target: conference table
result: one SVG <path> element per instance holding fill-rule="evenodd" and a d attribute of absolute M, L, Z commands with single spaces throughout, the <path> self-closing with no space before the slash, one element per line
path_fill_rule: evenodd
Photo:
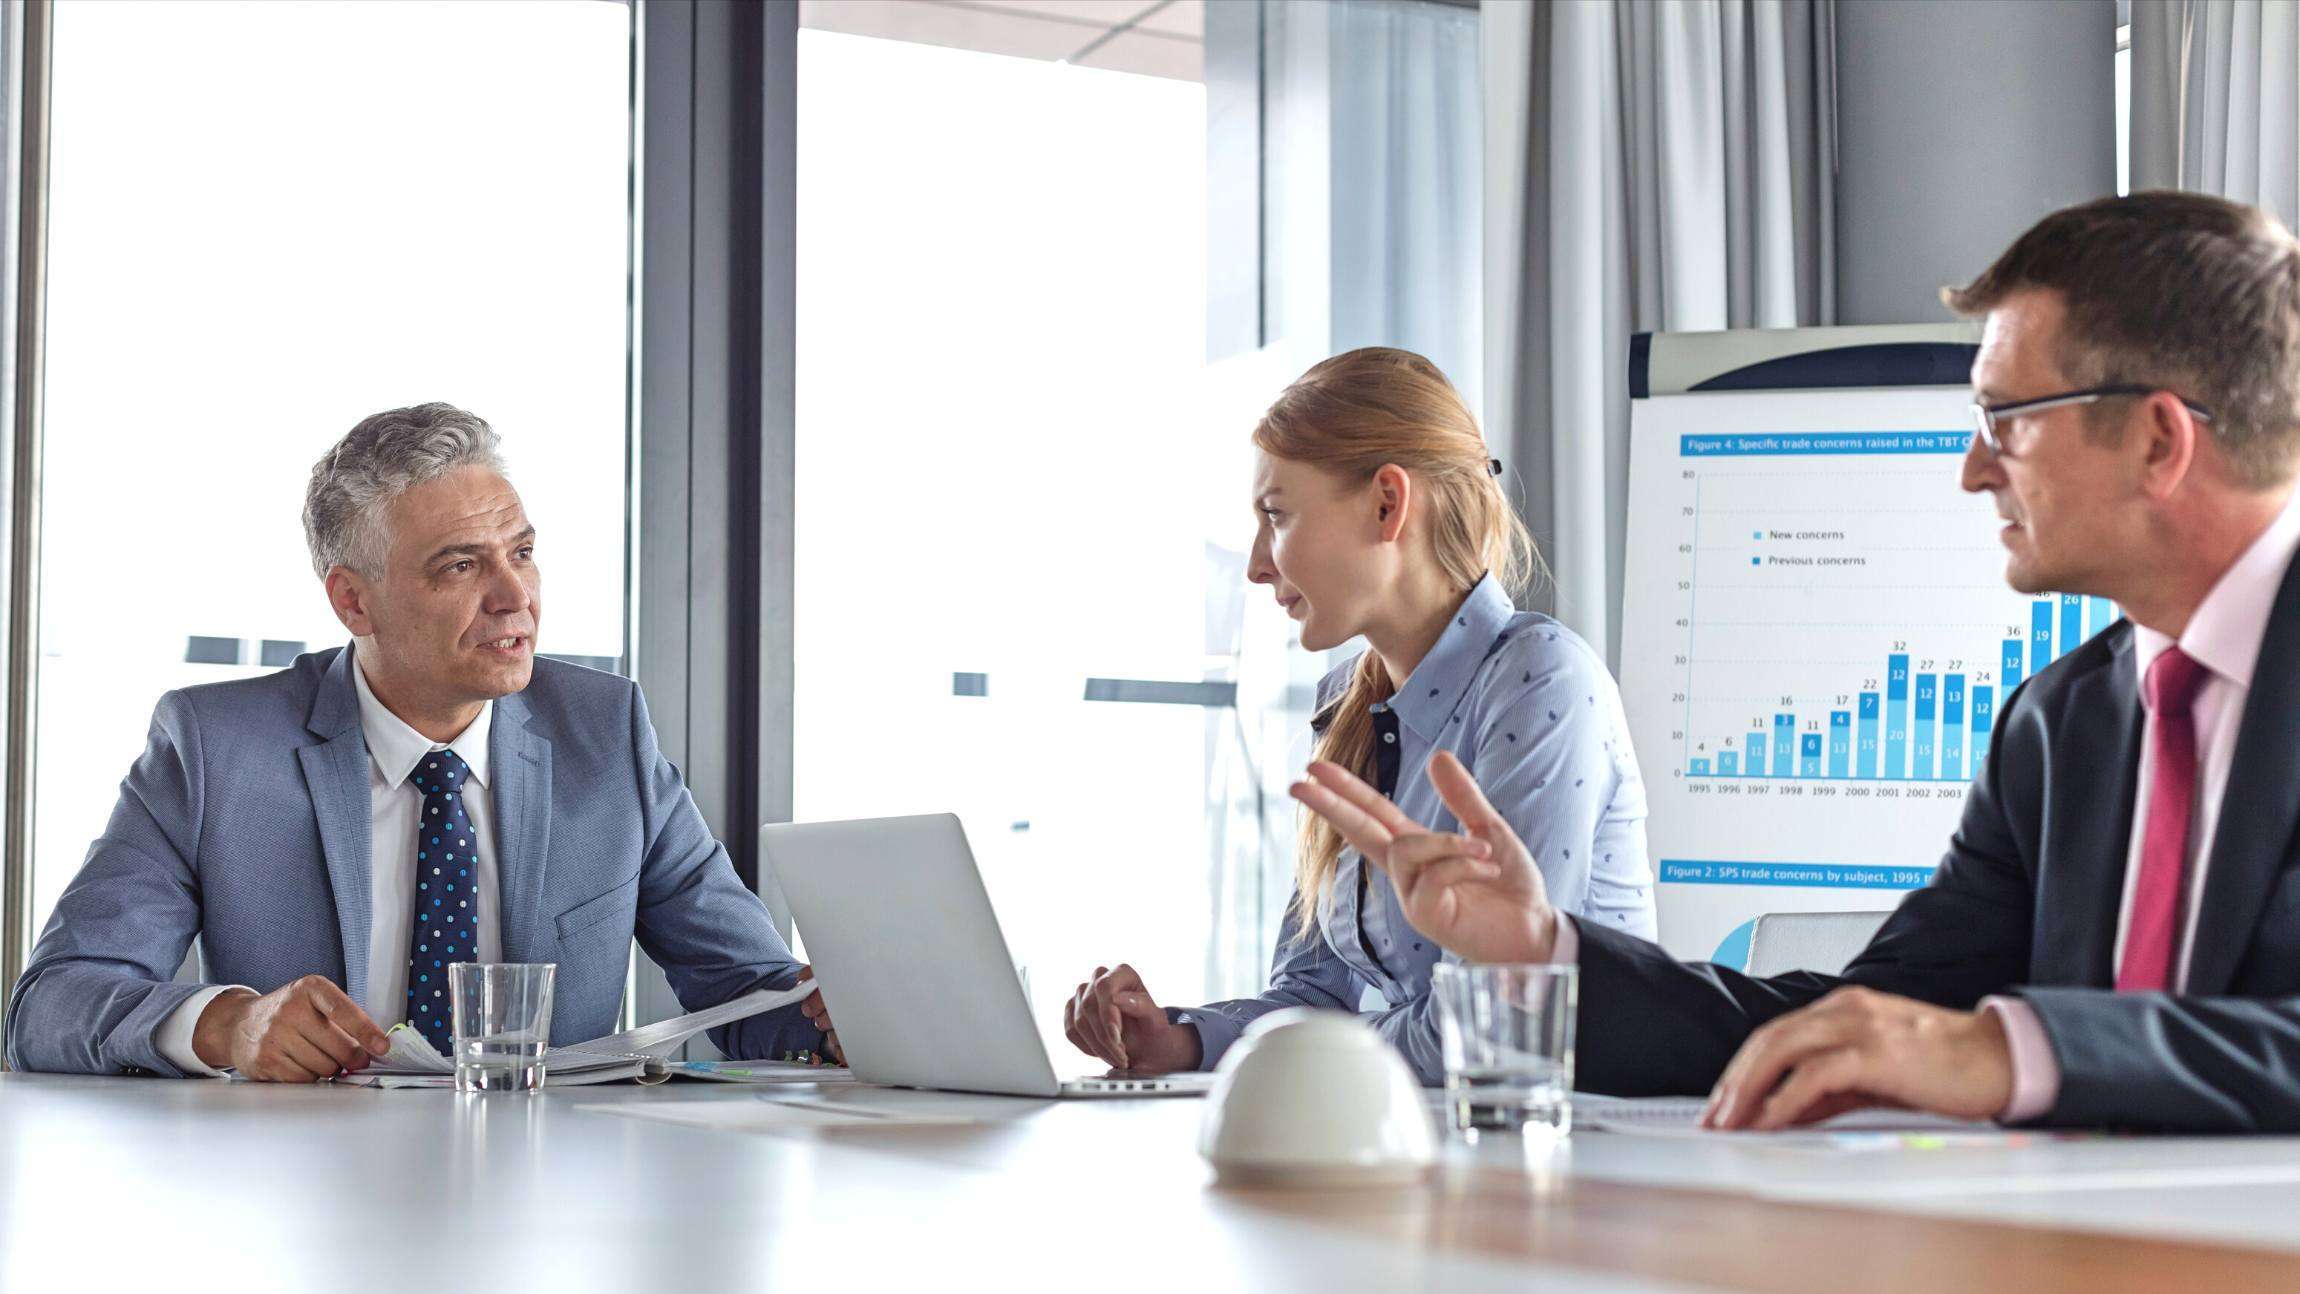
<path fill-rule="evenodd" d="M 517 1094 L 0 1074 L 0 1285 L 8 1289 L 501 1290 L 1087 1289 L 1756 1291 L 2227 1290 L 2300 1289 L 2300 1138 L 1952 1137 L 1808 1133 L 1788 1137 L 1648 1136 L 1582 1129 L 1558 1145 L 1451 1141 L 1427 1181 L 1392 1187 L 1219 1186 L 1196 1148 L 1200 1100 L 1045 1101 L 825 1084 L 600 1085 Z"/>

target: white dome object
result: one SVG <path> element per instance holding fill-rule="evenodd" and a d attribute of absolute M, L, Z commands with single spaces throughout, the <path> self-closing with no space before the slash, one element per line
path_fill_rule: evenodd
<path fill-rule="evenodd" d="M 1435 1161 L 1435 1134 L 1423 1091 L 1403 1059 L 1368 1024 L 1341 1012 L 1294 1008 L 1266 1015 L 1251 1025 L 1224 1058 L 1204 1111 L 1199 1144 L 1221 1185 L 1388 1185 L 1420 1179 Z"/>

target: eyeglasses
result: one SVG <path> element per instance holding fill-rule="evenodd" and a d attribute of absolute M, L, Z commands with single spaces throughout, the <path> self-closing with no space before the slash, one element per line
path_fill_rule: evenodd
<path fill-rule="evenodd" d="M 2163 388 L 2139 384 L 2109 384 L 2025 400 L 1995 404 L 1973 403 L 1971 407 L 1977 439 L 1997 458 L 2008 458 L 2014 455 L 2005 445 L 2000 426 L 2001 421 L 2064 406 L 2089 405 L 2108 398 L 2151 395 Z M 2209 410 L 2183 397 L 2177 397 L 2196 419 L 2210 423 L 2214 417 Z"/>

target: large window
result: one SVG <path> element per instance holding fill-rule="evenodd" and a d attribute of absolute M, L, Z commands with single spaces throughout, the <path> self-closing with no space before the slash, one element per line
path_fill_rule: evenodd
<path fill-rule="evenodd" d="M 2117 194 L 2122 195 L 2130 192 L 2130 136 L 2131 92 L 2130 79 L 2131 53 L 2130 45 L 2131 27 L 2127 21 L 2117 27 L 2114 60 L 2114 91 L 2116 127 Z"/>
<path fill-rule="evenodd" d="M 309 468 L 324 449 L 368 412 L 435 399 L 460 404 L 495 423 L 539 535 L 546 596 L 539 646 L 611 665 L 625 657 L 631 13 L 626 6 L 589 0 L 304 5 L 117 0 L 55 7 L 34 922 L 41 923 L 103 825 L 163 690 L 261 673 L 345 640 L 307 561 L 298 515 Z"/>
<path fill-rule="evenodd" d="M 1066 986 L 1101 961 L 1132 960 L 1175 1002 L 1254 990 L 1275 936 L 1294 847 L 1284 781 L 1304 757 L 1309 683 L 1319 674 L 1263 591 L 1245 584 L 1250 426 L 1284 380 L 1332 350 L 1376 340 L 1420 348 L 1474 381 L 1474 233 L 1475 192 L 1430 183 L 1379 104 L 1377 65 L 1458 90 L 1475 66 L 1416 35 L 1475 30 L 1454 6 L 1015 1 L 997 6 L 809 4 L 799 47 L 795 790 L 798 817 L 960 812 L 1050 1032 Z M 32 921 L 41 925 L 104 823 L 164 690 L 255 675 L 344 640 L 306 559 L 298 514 L 311 463 L 356 420 L 383 407 L 446 399 L 495 422 L 543 541 L 545 652 L 629 669 L 633 9 L 603 0 L 115 1 L 54 8 Z M 717 185 L 744 169 L 718 165 L 697 188 L 697 229 L 715 228 Z M 1374 237 L 1451 257 L 1452 268 L 1372 255 Z M 647 88 L 682 112 L 700 103 L 666 80 Z M 1207 363 L 1210 307 L 1227 360 Z"/>
<path fill-rule="evenodd" d="M 1447 6 L 1098 6 L 1011 4 L 992 27 L 894 23 L 938 8 L 817 6 L 799 45 L 795 809 L 801 820 L 949 811 L 961 817 L 1049 1038 L 1069 988 L 1101 963 L 1132 962 L 1163 1001 L 1183 1003 L 1258 991 L 1289 891 L 1295 817 L 1283 786 L 1305 763 L 1312 684 L 1328 663 L 1302 652 L 1266 590 L 1248 585 L 1250 431 L 1260 410 L 1302 367 L 1334 350 L 1377 341 L 1419 348 L 1457 369 L 1476 399 L 1476 188 L 1414 168 L 1441 154 L 1475 173 L 1475 13 Z M 1209 228 L 1218 240 L 1220 302 L 1230 358 L 1208 364 Z M 1399 102 L 1439 124 L 1398 123 L 1375 88 L 1397 85 Z M 1171 43 L 1203 34 L 1209 58 L 1177 55 Z"/>
<path fill-rule="evenodd" d="M 1017 958 L 1028 966 L 1042 1022 L 1050 1028 L 1067 985 L 1100 961 L 1133 960 L 1158 993 L 1183 1002 L 1205 993 L 1220 869 L 1208 850 L 1208 799 L 1234 749 L 1235 715 L 1218 705 L 1238 642 L 1242 543 L 1248 536 L 1245 421 L 1211 425 L 1199 400 L 1204 357 L 1205 92 L 1188 81 L 813 30 L 800 33 L 796 809 L 802 819 L 953 810 L 962 815 Z"/>

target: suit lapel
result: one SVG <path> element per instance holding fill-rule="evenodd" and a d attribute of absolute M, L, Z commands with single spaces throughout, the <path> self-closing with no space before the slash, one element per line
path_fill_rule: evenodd
<path fill-rule="evenodd" d="M 2229 991 L 2240 961 L 2250 950 L 2264 904 L 2282 866 L 2300 816 L 2300 746 L 2294 742 L 2288 726 L 2300 712 L 2300 675 L 2287 664 L 2300 647 L 2300 562 L 2295 562 L 2286 574 L 2272 610 L 2245 705 L 2222 802 L 2191 952 L 2185 992 L 2212 996 Z"/>
<path fill-rule="evenodd" d="M 2142 717 L 2133 670 L 2131 630 L 2125 625 L 2107 663 L 2071 685 L 2064 703 L 2068 711 L 2085 718 L 2051 748 L 2055 766 L 2045 792 L 2048 807 L 2043 824 L 2054 865 L 2041 877 L 2034 977 L 2041 984 L 2104 987 L 2114 982 L 2112 961 L 2136 788 Z"/>
<path fill-rule="evenodd" d="M 350 673 L 354 653 L 347 647 L 327 668 L 307 719 L 307 729 L 325 740 L 297 750 L 319 828 L 341 943 L 343 987 L 354 1002 L 364 1002 L 368 976 L 367 956 L 371 925 L 371 815 L 367 773 L 368 753 L 359 719 L 356 694 Z"/>
<path fill-rule="evenodd" d="M 530 961 L 546 949 L 547 940 L 539 929 L 552 807 L 551 743 L 527 728 L 530 712 L 523 698 L 515 694 L 498 699 L 490 741 L 490 758 L 495 784 L 491 789 L 495 811 L 503 956 L 510 961 Z"/>

